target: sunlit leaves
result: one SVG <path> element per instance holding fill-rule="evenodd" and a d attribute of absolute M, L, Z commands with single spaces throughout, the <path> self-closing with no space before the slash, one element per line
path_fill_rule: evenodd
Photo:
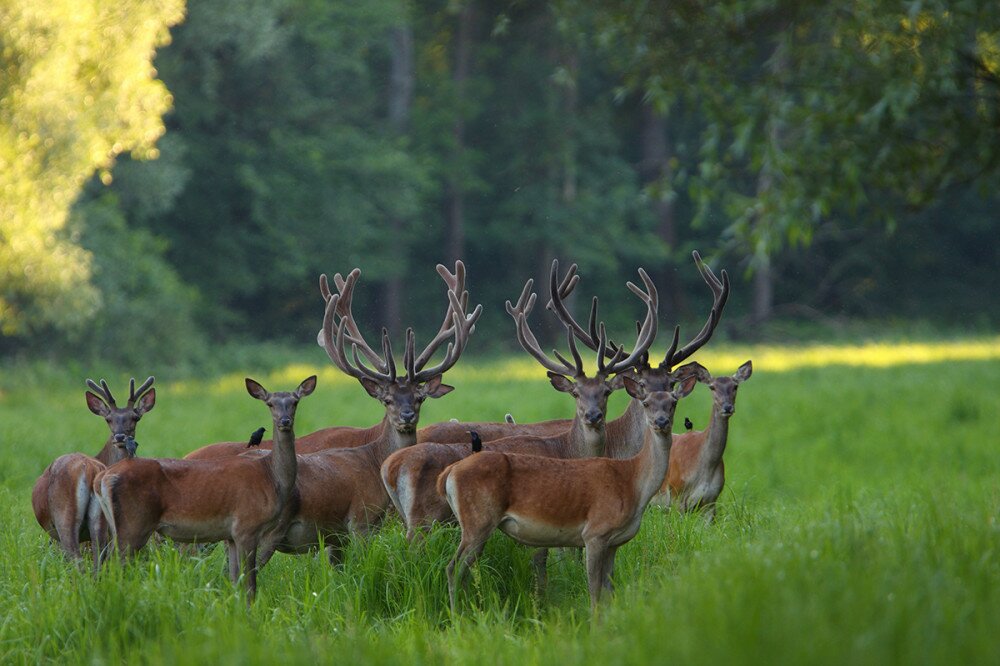
<path fill-rule="evenodd" d="M 87 178 L 97 169 L 107 169 L 121 152 L 131 151 L 139 157 L 156 157 L 155 141 L 163 132 L 161 117 L 171 104 L 170 94 L 158 79 L 151 63 L 155 47 L 168 41 L 167 27 L 182 18 L 183 0 L 101 2 L 97 0 L 8 0 L 0 6 L 3 46 L 0 56 L 0 334 L 9 335 L 46 325 L 72 329 L 87 319 L 99 305 L 98 293 L 89 285 L 90 256 L 62 233 L 69 209 Z"/>

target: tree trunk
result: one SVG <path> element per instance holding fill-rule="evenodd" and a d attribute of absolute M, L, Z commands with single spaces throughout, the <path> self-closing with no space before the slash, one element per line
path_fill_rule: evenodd
<path fill-rule="evenodd" d="M 770 248 L 759 247 L 753 259 L 754 269 L 753 289 L 754 293 L 752 318 L 755 325 L 767 322 L 773 314 L 775 274 L 770 255 Z M 789 68 L 789 59 L 788 44 L 781 38 L 776 46 L 768 66 L 775 79 L 781 83 Z M 757 198 L 759 203 L 773 188 L 777 170 L 771 158 L 765 157 L 758 177 L 757 188 Z M 772 115 L 768 121 L 768 151 L 773 155 L 779 151 L 783 133 L 780 118 Z M 761 206 L 757 209 L 764 211 L 762 216 L 759 212 L 754 224 L 763 225 L 769 223 L 762 218 L 768 214 L 767 206 Z"/>
<path fill-rule="evenodd" d="M 398 138 L 404 136 L 408 131 L 414 86 L 414 62 L 412 29 L 407 23 L 390 29 L 390 70 L 388 104 L 388 118 L 390 131 Z M 401 330 L 403 281 L 405 273 L 405 249 L 403 245 L 404 220 L 394 215 L 389 222 L 390 233 L 387 242 L 391 244 L 390 255 L 396 259 L 395 263 L 398 271 L 391 274 L 386 281 L 383 302 L 383 322 L 394 333 Z"/>
<path fill-rule="evenodd" d="M 670 163 L 670 145 L 668 141 L 666 116 L 658 111 L 647 101 L 640 106 L 640 121 L 641 160 L 639 171 L 643 186 L 651 186 L 661 191 L 666 190 L 673 175 Z M 674 197 L 661 195 L 651 197 L 652 210 L 656 223 L 657 235 L 668 247 L 672 256 L 677 247 L 677 236 Z M 669 311 L 675 313 L 682 311 L 684 306 L 675 263 L 672 257 L 666 260 L 663 266 L 652 272 Z"/>
<path fill-rule="evenodd" d="M 471 1 L 463 6 L 459 14 L 456 38 L 453 77 L 455 96 L 455 119 L 452 130 L 453 134 L 453 171 L 448 185 L 447 224 L 448 237 L 447 242 L 449 262 L 465 258 L 464 185 L 461 167 L 464 161 L 465 137 L 465 102 L 466 84 L 471 66 L 473 33 L 475 22 L 475 5 Z"/>

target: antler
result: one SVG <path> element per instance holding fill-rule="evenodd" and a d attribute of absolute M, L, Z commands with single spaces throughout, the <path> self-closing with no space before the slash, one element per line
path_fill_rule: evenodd
<path fill-rule="evenodd" d="M 678 336 L 676 332 L 672 343 L 659 367 L 669 370 L 688 358 L 710 340 L 719 322 L 730 291 L 730 283 L 728 273 L 724 268 L 721 272 L 722 280 L 718 279 L 709 267 L 705 264 L 697 251 L 693 251 L 692 255 L 703 278 L 713 292 L 713 304 L 708 318 L 702 329 L 692 340 L 679 350 L 676 349 L 678 342 Z"/>
<path fill-rule="evenodd" d="M 407 352 L 404 358 L 407 365 L 408 379 L 412 382 L 425 382 L 453 367 L 463 352 L 475 325 L 482 313 L 482 305 L 477 305 L 473 312 L 467 315 L 460 297 L 449 288 L 448 297 L 450 305 L 449 309 L 454 323 L 449 329 L 443 329 L 414 361 L 414 337 L 412 329 L 407 331 Z M 439 339 L 445 333 L 455 335 L 454 343 L 448 342 L 445 357 L 441 363 L 430 368 L 423 367 L 441 343 Z M 469 297 L 466 292 L 465 299 Z"/>
<path fill-rule="evenodd" d="M 100 381 L 100 386 L 91 379 L 89 378 L 85 380 L 87 385 L 112 408 L 117 408 L 115 400 L 106 382 L 103 378 Z"/>
<path fill-rule="evenodd" d="M 334 333 L 334 320 L 341 302 L 342 294 L 332 294 L 327 301 L 323 324 L 323 344 L 331 361 L 343 372 L 360 380 L 366 378 L 381 382 L 390 382 L 395 380 L 395 367 L 392 361 L 391 345 L 388 338 L 388 333 L 383 328 L 383 349 L 389 362 L 382 364 L 383 371 L 369 369 L 361 360 L 358 355 L 359 347 L 358 342 L 354 339 L 350 339 L 354 365 L 349 361 L 344 351 L 344 344 L 348 337 L 346 333 L 348 325 L 354 319 L 350 316 L 342 316 Z"/>
<path fill-rule="evenodd" d="M 360 269 L 355 268 L 348 275 L 345 281 L 339 272 L 334 275 L 334 283 L 340 297 L 336 315 L 347 320 L 347 341 L 357 346 L 366 358 L 382 373 L 388 373 L 388 362 L 378 356 L 377 352 L 366 342 L 358 327 L 352 311 L 353 292 L 361 273 Z M 328 303 L 332 296 L 326 275 L 322 274 L 320 278 L 320 292 Z"/>
<path fill-rule="evenodd" d="M 650 326 L 655 337 L 656 291 L 651 282 L 647 282 L 652 292 L 651 300 L 653 311 L 653 317 L 648 316 L 640 337 L 645 346 L 637 351 L 626 365 L 624 358 L 625 352 L 615 347 L 610 349 L 604 324 L 597 322 L 597 298 L 593 300 L 589 324 L 590 332 L 586 331 L 575 320 L 562 301 L 575 287 L 579 280 L 576 264 L 572 264 L 563 280 L 558 279 L 558 260 L 553 263 L 550 275 L 550 288 L 551 296 L 547 308 L 553 310 L 566 329 L 568 345 L 573 358 L 572 362 L 568 360 L 557 350 L 552 350 L 558 362 L 554 361 L 544 353 L 527 323 L 527 317 L 536 302 L 536 294 L 532 292 L 533 280 L 528 279 L 516 304 L 506 303 L 507 312 L 515 319 L 518 340 L 522 347 L 544 367 L 552 372 L 580 377 L 584 375 L 583 363 L 576 344 L 577 337 L 598 354 L 598 371 L 607 374 L 621 371 L 635 361 L 635 357 L 651 344 Z M 613 360 L 605 366 L 605 356 Z"/>
<path fill-rule="evenodd" d="M 149 376 L 137 391 L 135 385 L 135 379 L 134 377 L 130 379 L 130 389 L 129 398 L 126 407 L 131 408 L 137 400 L 141 398 L 144 393 L 151 387 L 154 381 L 154 376 Z"/>
<path fill-rule="evenodd" d="M 647 306 L 647 316 L 642 324 L 637 323 L 637 341 L 632 353 L 627 356 L 624 349 L 607 340 L 604 323 L 598 321 L 598 297 L 593 297 L 588 323 L 588 331 L 578 324 L 565 305 L 564 300 L 578 283 L 577 264 L 572 264 L 561 282 L 558 277 L 558 261 L 554 259 L 550 275 L 550 286 L 552 297 L 547 307 L 553 310 L 571 333 L 588 347 L 598 353 L 598 369 L 600 373 L 607 374 L 619 373 L 644 359 L 656 335 L 657 327 L 658 294 L 654 284 L 644 269 L 639 268 L 639 274 L 646 288 L 645 292 L 630 281 L 627 285 Z M 605 363 L 607 357 L 610 361 Z"/>
<path fill-rule="evenodd" d="M 457 260 L 455 266 L 455 274 L 450 273 L 446 267 L 440 264 L 436 265 L 436 270 L 445 282 L 450 292 L 454 292 L 458 297 L 462 313 L 467 311 L 469 296 L 465 288 L 465 267 L 463 261 Z M 444 320 L 437 334 L 414 361 L 414 367 L 418 371 L 427 363 L 442 343 L 454 334 L 452 316 L 455 311 L 449 297 L 449 305 L 445 314 Z"/>
<path fill-rule="evenodd" d="M 338 274 L 333 277 L 338 293 L 332 294 L 324 274 L 320 280 L 320 290 L 327 302 L 324 318 L 321 341 L 331 360 L 342 372 L 359 379 L 368 378 L 382 383 L 396 381 L 397 371 L 387 328 L 382 330 L 382 357 L 365 342 L 351 310 L 352 291 L 361 272 L 356 268 L 344 279 Z M 445 266 L 438 265 L 437 270 L 448 286 L 449 305 L 441 329 L 418 357 L 415 352 L 415 337 L 412 329 L 407 329 L 403 363 L 408 381 L 423 382 L 450 369 L 457 361 L 467 344 L 469 336 L 482 313 L 482 306 L 478 305 L 472 313 L 466 315 L 465 309 L 469 296 L 464 289 L 465 277 L 465 265 L 458 261 L 453 275 Z M 444 360 L 436 366 L 427 369 L 423 368 L 441 344 L 453 335 L 454 343 L 449 342 Z M 344 350 L 344 343 L 350 343 L 353 365 Z M 361 359 L 359 351 L 375 368 L 368 367 Z"/>

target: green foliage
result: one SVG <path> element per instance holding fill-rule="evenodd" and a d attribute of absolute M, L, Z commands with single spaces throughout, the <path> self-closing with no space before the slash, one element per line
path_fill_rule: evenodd
<path fill-rule="evenodd" d="M 182 18 L 183 0 L 102 2 L 7 0 L 0 7 L 3 49 L 0 53 L 0 332 L 5 335 L 30 331 L 47 325 L 65 329 L 78 327 L 100 307 L 98 293 L 89 283 L 90 255 L 62 233 L 70 206 L 95 169 L 108 170 L 118 154 L 129 151 L 144 157 L 156 157 L 155 141 L 163 132 L 161 116 L 170 105 L 170 97 L 151 64 L 154 48 L 168 41 L 167 27 Z"/>
<path fill-rule="evenodd" d="M 847 8 L 837 3 L 767 1 L 714 3 L 707 7 L 627 1 L 602 4 L 601 41 L 622 66 L 631 85 L 642 90 L 666 111 L 679 103 L 695 105 L 699 111 L 697 155 L 691 157 L 689 182 L 701 219 L 722 209 L 731 222 L 729 232 L 760 255 L 774 254 L 786 244 L 807 244 L 823 224 L 845 219 L 856 225 L 859 217 L 892 223 L 900 217 L 900 206 L 925 206 L 953 186 L 992 182 L 1000 165 L 996 139 L 1000 116 L 1000 20 L 993 2 L 856 3 Z"/>
<path fill-rule="evenodd" d="M 72 450 L 97 451 L 107 434 L 106 426 L 84 408 L 80 378 L 50 371 L 45 382 L 20 382 L 9 372 L 0 373 L 0 448 L 7 453 L 0 471 L 3 531 L 0 535 L 0 595 L 7 617 L 0 629 L 0 654 L 5 662 L 78 661 L 272 663 L 278 653 L 286 663 L 355 662 L 627 663 L 721 661 L 728 663 L 979 663 L 991 661 L 1000 646 L 991 622 L 1000 610 L 1000 568 L 996 562 L 998 461 L 991 446 L 1000 421 L 994 407 L 1000 392 L 1000 363 L 992 360 L 856 368 L 836 365 L 780 372 L 756 363 L 753 379 L 741 390 L 726 456 L 727 484 L 716 525 L 651 508 L 636 539 L 621 549 L 616 562 L 616 596 L 590 621 L 583 566 L 572 553 L 550 557 L 550 591 L 541 599 L 532 592 L 529 551 L 496 535 L 475 570 L 460 618 L 449 617 L 444 567 L 458 541 L 455 528 L 437 529 L 423 547 L 409 547 L 395 518 L 369 540 L 351 542 L 343 568 L 331 569 L 322 556 L 276 556 L 260 576 L 260 595 L 250 611 L 224 576 L 221 548 L 191 559 L 164 545 L 153 547 L 126 566 L 108 565 L 96 578 L 65 561 L 34 522 L 27 500 L 34 478 L 54 456 Z M 242 438 L 268 418 L 264 407 L 244 394 L 241 374 L 179 383 L 158 375 L 158 406 L 139 424 L 140 455 L 178 455 L 210 440 Z M 490 418 L 510 409 L 521 420 L 556 417 L 571 412 L 570 399 L 551 390 L 541 377 L 496 379 L 508 364 L 457 367 L 454 394 L 425 405 L 425 419 Z M 296 418 L 304 432 L 336 422 L 367 426 L 381 410 L 354 382 L 323 373 L 317 392 L 302 404 Z M 700 426 L 708 416 L 709 393 L 703 386 L 679 407 Z M 294 366 L 260 379 L 269 387 L 293 386 L 310 367 Z M 617 394 L 611 411 L 621 411 L 625 400 Z M 725 349 L 742 360 L 749 349 Z M 126 379 L 114 374 L 112 389 Z"/>

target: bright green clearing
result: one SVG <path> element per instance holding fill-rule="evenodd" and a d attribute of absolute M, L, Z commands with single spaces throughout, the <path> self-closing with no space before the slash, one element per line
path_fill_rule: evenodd
<path fill-rule="evenodd" d="M 0 661 L 299 663 L 415 662 L 530 663 L 785 663 L 789 664 L 996 663 L 1000 656 L 1000 340 L 867 348 L 736 349 L 721 347 L 699 359 L 715 372 L 730 372 L 748 356 L 755 361 L 754 377 L 741 389 L 726 459 L 729 478 L 716 525 L 651 509 L 637 538 L 618 552 L 617 596 L 591 620 L 583 567 L 571 553 L 550 560 L 550 589 L 542 600 L 533 595 L 528 552 L 502 536 L 494 537 L 477 568 L 460 618 L 449 618 L 444 567 L 458 540 L 455 528 L 441 528 L 420 548 L 409 548 L 395 519 L 368 542 L 353 542 L 342 569 L 332 570 L 323 557 L 277 555 L 259 577 L 260 595 L 251 611 L 224 576 L 221 548 L 199 559 L 182 556 L 166 545 L 150 550 L 126 566 L 108 565 L 97 578 L 67 562 L 34 522 L 29 489 L 46 464 L 58 454 L 78 450 L 96 454 L 108 433 L 104 423 L 85 409 L 81 373 L 10 367 L 0 379 L 0 438 L 4 459 L 0 469 Z M 240 376 L 173 383 L 157 368 L 136 368 L 136 375 L 158 372 L 158 404 L 138 426 L 139 455 L 179 455 L 211 440 L 242 439 L 269 420 L 265 407 L 245 394 Z M 521 362 L 463 364 L 447 378 L 458 390 L 424 407 L 423 423 L 450 418 L 500 418 L 509 409 L 523 422 L 570 414 L 571 399 L 550 389 L 538 370 Z M 257 377 L 270 389 L 289 389 L 313 370 L 321 370 L 319 390 L 299 406 L 299 433 L 336 423 L 367 425 L 379 418 L 380 408 L 359 386 L 335 375 L 317 350 L 306 357 L 316 362 Z M 701 428 L 708 420 L 709 392 L 702 386 L 677 409 Z M 121 394 L 126 377 L 112 376 L 112 389 Z M 612 416 L 624 409 L 624 394 L 612 403 Z"/>

